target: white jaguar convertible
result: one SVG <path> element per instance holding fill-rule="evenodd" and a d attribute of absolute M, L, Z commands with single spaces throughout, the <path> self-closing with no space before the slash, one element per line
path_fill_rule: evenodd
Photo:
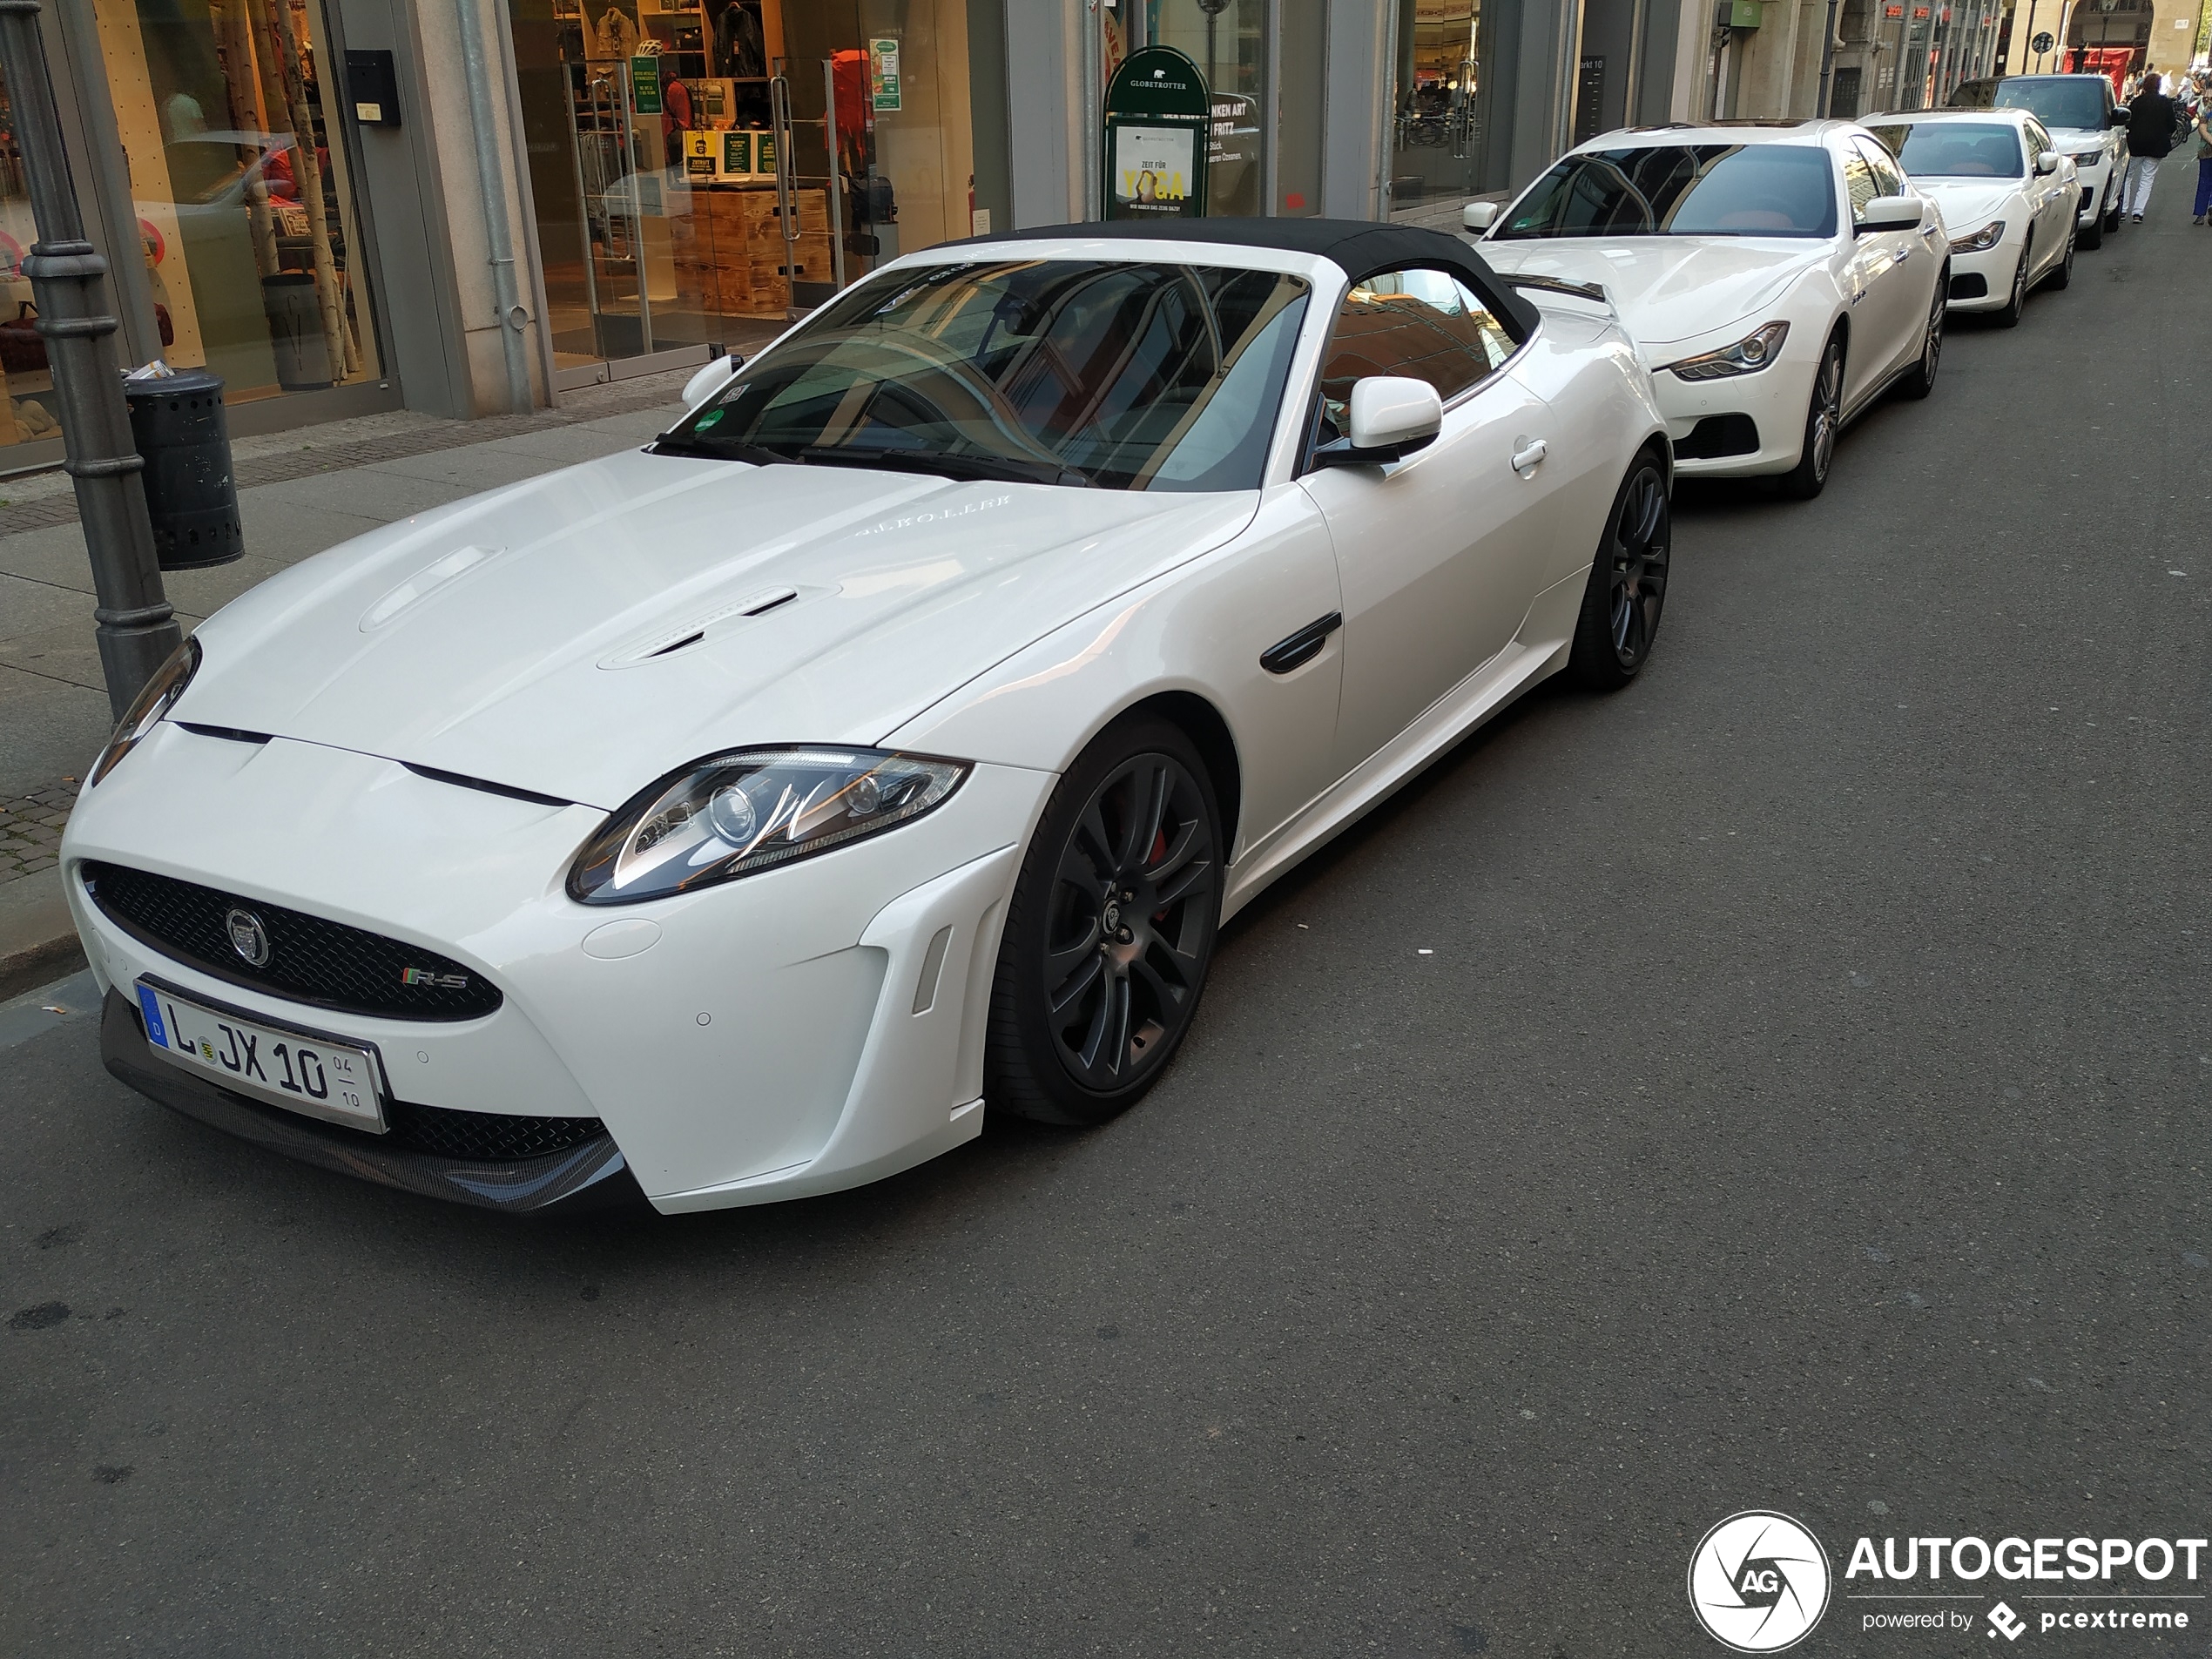
<path fill-rule="evenodd" d="M 275 577 L 209 619 L 141 696 L 91 772 L 63 848 L 66 887 L 105 1001 L 106 1064 L 143 1094 L 279 1152 L 415 1191 L 510 1211 L 644 1197 L 664 1213 L 756 1203 L 854 1186 L 960 1146 L 995 1111 L 1082 1126 L 1123 1110 L 1156 1082 L 1192 1025 L 1220 925 L 1276 877 L 1510 699 L 1559 670 L 1598 690 L 1625 685 L 1648 659 L 1666 590 L 1671 460 L 1664 425 L 1629 343 L 1585 301 L 1520 297 L 1455 238 L 1422 230 L 1306 220 L 1062 227 L 937 248 L 893 263 L 745 362 L 703 371 L 685 417 L 652 444 L 393 524 Z"/>

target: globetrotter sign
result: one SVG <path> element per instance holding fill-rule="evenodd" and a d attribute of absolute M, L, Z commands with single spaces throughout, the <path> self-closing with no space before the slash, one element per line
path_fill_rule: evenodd
<path fill-rule="evenodd" d="M 1203 74 L 1191 58 L 1173 48 L 1152 47 L 1134 53 L 1117 69 L 1108 88 L 1104 117 L 1103 203 L 1105 219 L 1200 218 L 1206 211 L 1207 167 L 1211 105 Z"/>

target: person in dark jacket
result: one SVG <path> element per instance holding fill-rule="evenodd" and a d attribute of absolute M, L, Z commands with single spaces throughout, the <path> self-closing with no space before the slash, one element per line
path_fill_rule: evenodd
<path fill-rule="evenodd" d="M 2177 124 L 2174 102 L 2161 92 L 2161 78 L 2155 73 L 2145 76 L 2135 97 L 2131 100 L 2128 128 L 2130 156 L 2124 183 L 2123 209 L 2135 223 L 2141 223 L 2161 161 L 2173 148 Z"/>

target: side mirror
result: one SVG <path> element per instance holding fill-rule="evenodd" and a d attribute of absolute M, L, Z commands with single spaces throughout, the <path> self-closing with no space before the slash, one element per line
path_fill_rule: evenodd
<path fill-rule="evenodd" d="M 1355 382 L 1350 400 L 1348 438 L 1314 453 L 1314 466 L 1369 466 L 1393 462 L 1433 442 L 1440 430 L 1443 410 L 1440 396 L 1431 384 L 1412 377 L 1368 376 Z"/>
<path fill-rule="evenodd" d="M 1478 233 L 1485 232 L 1495 223 L 1500 212 L 1500 204 L 1488 201 L 1475 201 L 1465 205 L 1462 212 L 1462 225 L 1467 231 Z"/>
<path fill-rule="evenodd" d="M 2126 105 L 2116 105 L 2112 111 L 2108 118 L 2107 125 L 2116 128 L 2127 126 L 2131 119 L 2131 109 Z"/>
<path fill-rule="evenodd" d="M 727 384 L 742 367 L 743 359 L 732 354 L 715 359 L 696 372 L 686 383 L 682 395 L 682 401 L 687 409 L 696 408 Z"/>
<path fill-rule="evenodd" d="M 2061 158 L 2057 152 L 2046 152 L 2037 157 L 2036 170 L 2039 174 L 2048 175 L 2056 173 L 2060 169 Z"/>
<path fill-rule="evenodd" d="M 1917 228 L 1923 219 L 1924 200 L 1917 195 L 1876 197 L 1862 209 L 1856 228 L 1860 233 Z"/>

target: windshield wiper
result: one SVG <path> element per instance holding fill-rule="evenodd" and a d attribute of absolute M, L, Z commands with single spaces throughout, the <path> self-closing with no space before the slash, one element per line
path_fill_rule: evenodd
<path fill-rule="evenodd" d="M 651 453 L 686 457 L 742 462 L 752 465 L 805 464 L 805 456 L 796 456 L 769 448 L 737 440 L 718 440 L 695 435 L 680 437 L 671 432 L 657 435 L 650 447 Z"/>
<path fill-rule="evenodd" d="M 807 462 L 936 475 L 956 480 L 986 480 L 1089 487 L 1093 481 L 1081 470 L 1061 464 L 914 448 L 808 446 L 797 457 Z"/>

